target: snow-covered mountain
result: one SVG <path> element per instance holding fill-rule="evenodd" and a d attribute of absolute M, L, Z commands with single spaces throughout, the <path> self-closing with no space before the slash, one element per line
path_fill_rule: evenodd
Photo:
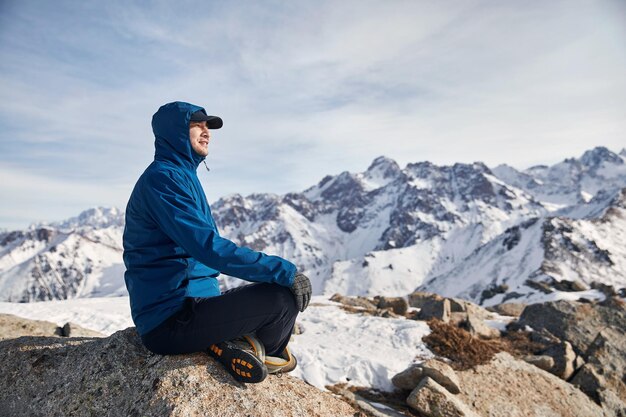
<path fill-rule="evenodd" d="M 618 214 L 622 209 L 619 191 L 626 186 L 626 149 L 619 155 L 599 146 L 576 159 L 571 158 L 552 166 L 533 167 L 522 172 L 502 164 L 493 170 L 481 163 L 438 166 L 428 162 L 412 163 L 403 168 L 387 157 L 376 158 L 366 171 L 325 177 L 317 184 L 302 192 L 283 195 L 255 194 L 245 197 L 236 194 L 220 199 L 211 207 L 222 234 L 240 244 L 290 259 L 311 277 L 316 294 L 341 293 L 351 295 L 404 295 L 418 288 L 471 298 L 475 301 L 492 304 L 509 296 L 532 301 L 550 279 L 557 282 L 576 278 L 587 287 L 593 280 L 625 288 L 623 254 L 614 247 L 623 237 L 623 225 Z M 116 209 L 93 209 L 63 223 L 33 226 L 24 232 L 0 233 L 0 296 L 2 300 L 25 301 L 124 293 L 121 239 L 124 215 Z M 225 288 L 241 282 L 224 276 Z M 595 245 L 599 254 L 580 258 Z M 609 267 L 601 263 L 605 252 L 613 264 Z M 571 240 L 587 242 L 571 246 Z"/>
<path fill-rule="evenodd" d="M 123 213 L 116 209 L 93 208 L 63 222 L 47 224 L 36 224 L 23 231 L 0 233 L 0 300 L 5 301 L 24 302 L 97 296 L 118 295 L 127 294 L 123 279 L 124 266 L 122 260 Z"/>
<path fill-rule="evenodd" d="M 546 206 L 553 204 L 553 208 L 561 208 L 584 203 L 589 201 L 600 191 L 610 192 L 623 187 L 626 182 L 626 149 L 622 150 L 619 155 L 612 152 L 604 147 L 597 147 L 586 152 L 579 159 L 569 158 L 550 167 L 541 165 L 532 167 L 521 172 L 507 165 L 500 165 L 493 170 L 494 174 L 503 181 L 516 187 L 524 190 Z"/>
<path fill-rule="evenodd" d="M 300 193 L 293 193 L 282 196 L 273 195 L 231 196 L 221 199 L 212 206 L 214 215 L 224 234 L 238 243 L 268 252 L 281 254 L 292 260 L 312 277 L 316 293 L 342 292 L 350 294 L 375 293 L 405 293 L 411 291 L 432 271 L 445 271 L 455 261 L 463 259 L 477 247 L 520 221 L 545 214 L 547 210 L 524 191 L 508 185 L 494 176 L 485 164 L 479 163 L 439 167 L 427 162 L 410 164 L 402 170 L 391 158 L 379 157 L 363 173 L 344 172 L 336 176 L 327 176 L 316 185 Z"/>
<path fill-rule="evenodd" d="M 445 296 L 461 297 L 485 305 L 495 305 L 509 300 L 517 302 L 533 303 L 565 298 L 603 298 L 602 293 L 596 289 L 608 284 L 621 291 L 621 295 L 626 297 L 626 247 L 623 243 L 626 239 L 626 187 L 606 198 L 603 194 L 579 208 L 579 212 L 587 211 L 588 215 L 580 218 L 554 217 L 534 218 L 508 229 L 503 233 L 478 249 L 469 257 L 457 264 L 453 270 L 430 279 L 421 286 L 420 290 L 436 292 Z"/>

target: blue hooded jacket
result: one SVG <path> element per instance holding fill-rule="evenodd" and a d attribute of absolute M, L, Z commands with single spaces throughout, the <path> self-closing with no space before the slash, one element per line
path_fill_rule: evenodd
<path fill-rule="evenodd" d="M 127 204 L 123 239 L 126 286 L 130 296 L 132 318 L 140 335 L 144 335 L 182 308 L 187 297 L 211 297 L 220 295 L 218 277 L 220 272 L 249 281 L 276 283 L 288 287 L 292 285 L 296 269 L 295 265 L 281 258 L 238 246 L 230 240 L 220 237 L 196 171 L 197 167 L 205 159 L 192 150 L 189 133 L 189 122 L 192 114 L 202 108 L 188 103 L 174 102 L 163 106 L 153 115 L 152 126 L 155 137 L 155 158 L 138 180 Z"/>

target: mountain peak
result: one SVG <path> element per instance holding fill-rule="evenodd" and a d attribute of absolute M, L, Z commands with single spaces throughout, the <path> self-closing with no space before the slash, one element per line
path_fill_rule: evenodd
<path fill-rule="evenodd" d="M 370 171 L 375 169 L 386 168 L 399 169 L 399 167 L 397 163 L 392 159 L 385 156 L 380 156 L 376 158 L 375 158 L 366 171 Z"/>
<path fill-rule="evenodd" d="M 73 229 L 85 227 L 90 228 L 106 228 L 112 226 L 123 226 L 124 222 L 124 213 L 116 207 L 94 207 L 81 212 L 78 216 L 59 222 L 50 223 L 49 226 L 61 229 Z M 47 224 L 43 223 L 37 226 L 43 226 Z"/>
<path fill-rule="evenodd" d="M 597 167 L 603 163 L 601 162 L 607 162 L 615 164 L 623 164 L 623 161 L 621 157 L 611 151 L 607 147 L 599 146 L 591 150 L 585 152 L 580 159 L 580 162 L 584 165 L 588 167 Z"/>

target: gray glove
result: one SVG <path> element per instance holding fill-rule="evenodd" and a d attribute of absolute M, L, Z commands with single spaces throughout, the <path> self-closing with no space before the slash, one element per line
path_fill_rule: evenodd
<path fill-rule="evenodd" d="M 294 295 L 299 312 L 303 312 L 307 307 L 309 303 L 311 298 L 312 288 L 310 281 L 308 277 L 301 273 L 297 273 L 294 279 L 294 283 L 290 289 Z"/>

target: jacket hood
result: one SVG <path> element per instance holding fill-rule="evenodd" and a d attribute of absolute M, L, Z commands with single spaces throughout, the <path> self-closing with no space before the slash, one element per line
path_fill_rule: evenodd
<path fill-rule="evenodd" d="M 155 137 L 155 160 L 166 160 L 193 170 L 197 169 L 198 165 L 206 158 L 199 155 L 191 148 L 189 132 L 189 124 L 191 116 L 194 112 L 201 110 L 206 114 L 205 109 L 199 106 L 183 102 L 173 102 L 161 106 L 157 112 L 153 115 L 152 122 L 152 127 Z"/>

